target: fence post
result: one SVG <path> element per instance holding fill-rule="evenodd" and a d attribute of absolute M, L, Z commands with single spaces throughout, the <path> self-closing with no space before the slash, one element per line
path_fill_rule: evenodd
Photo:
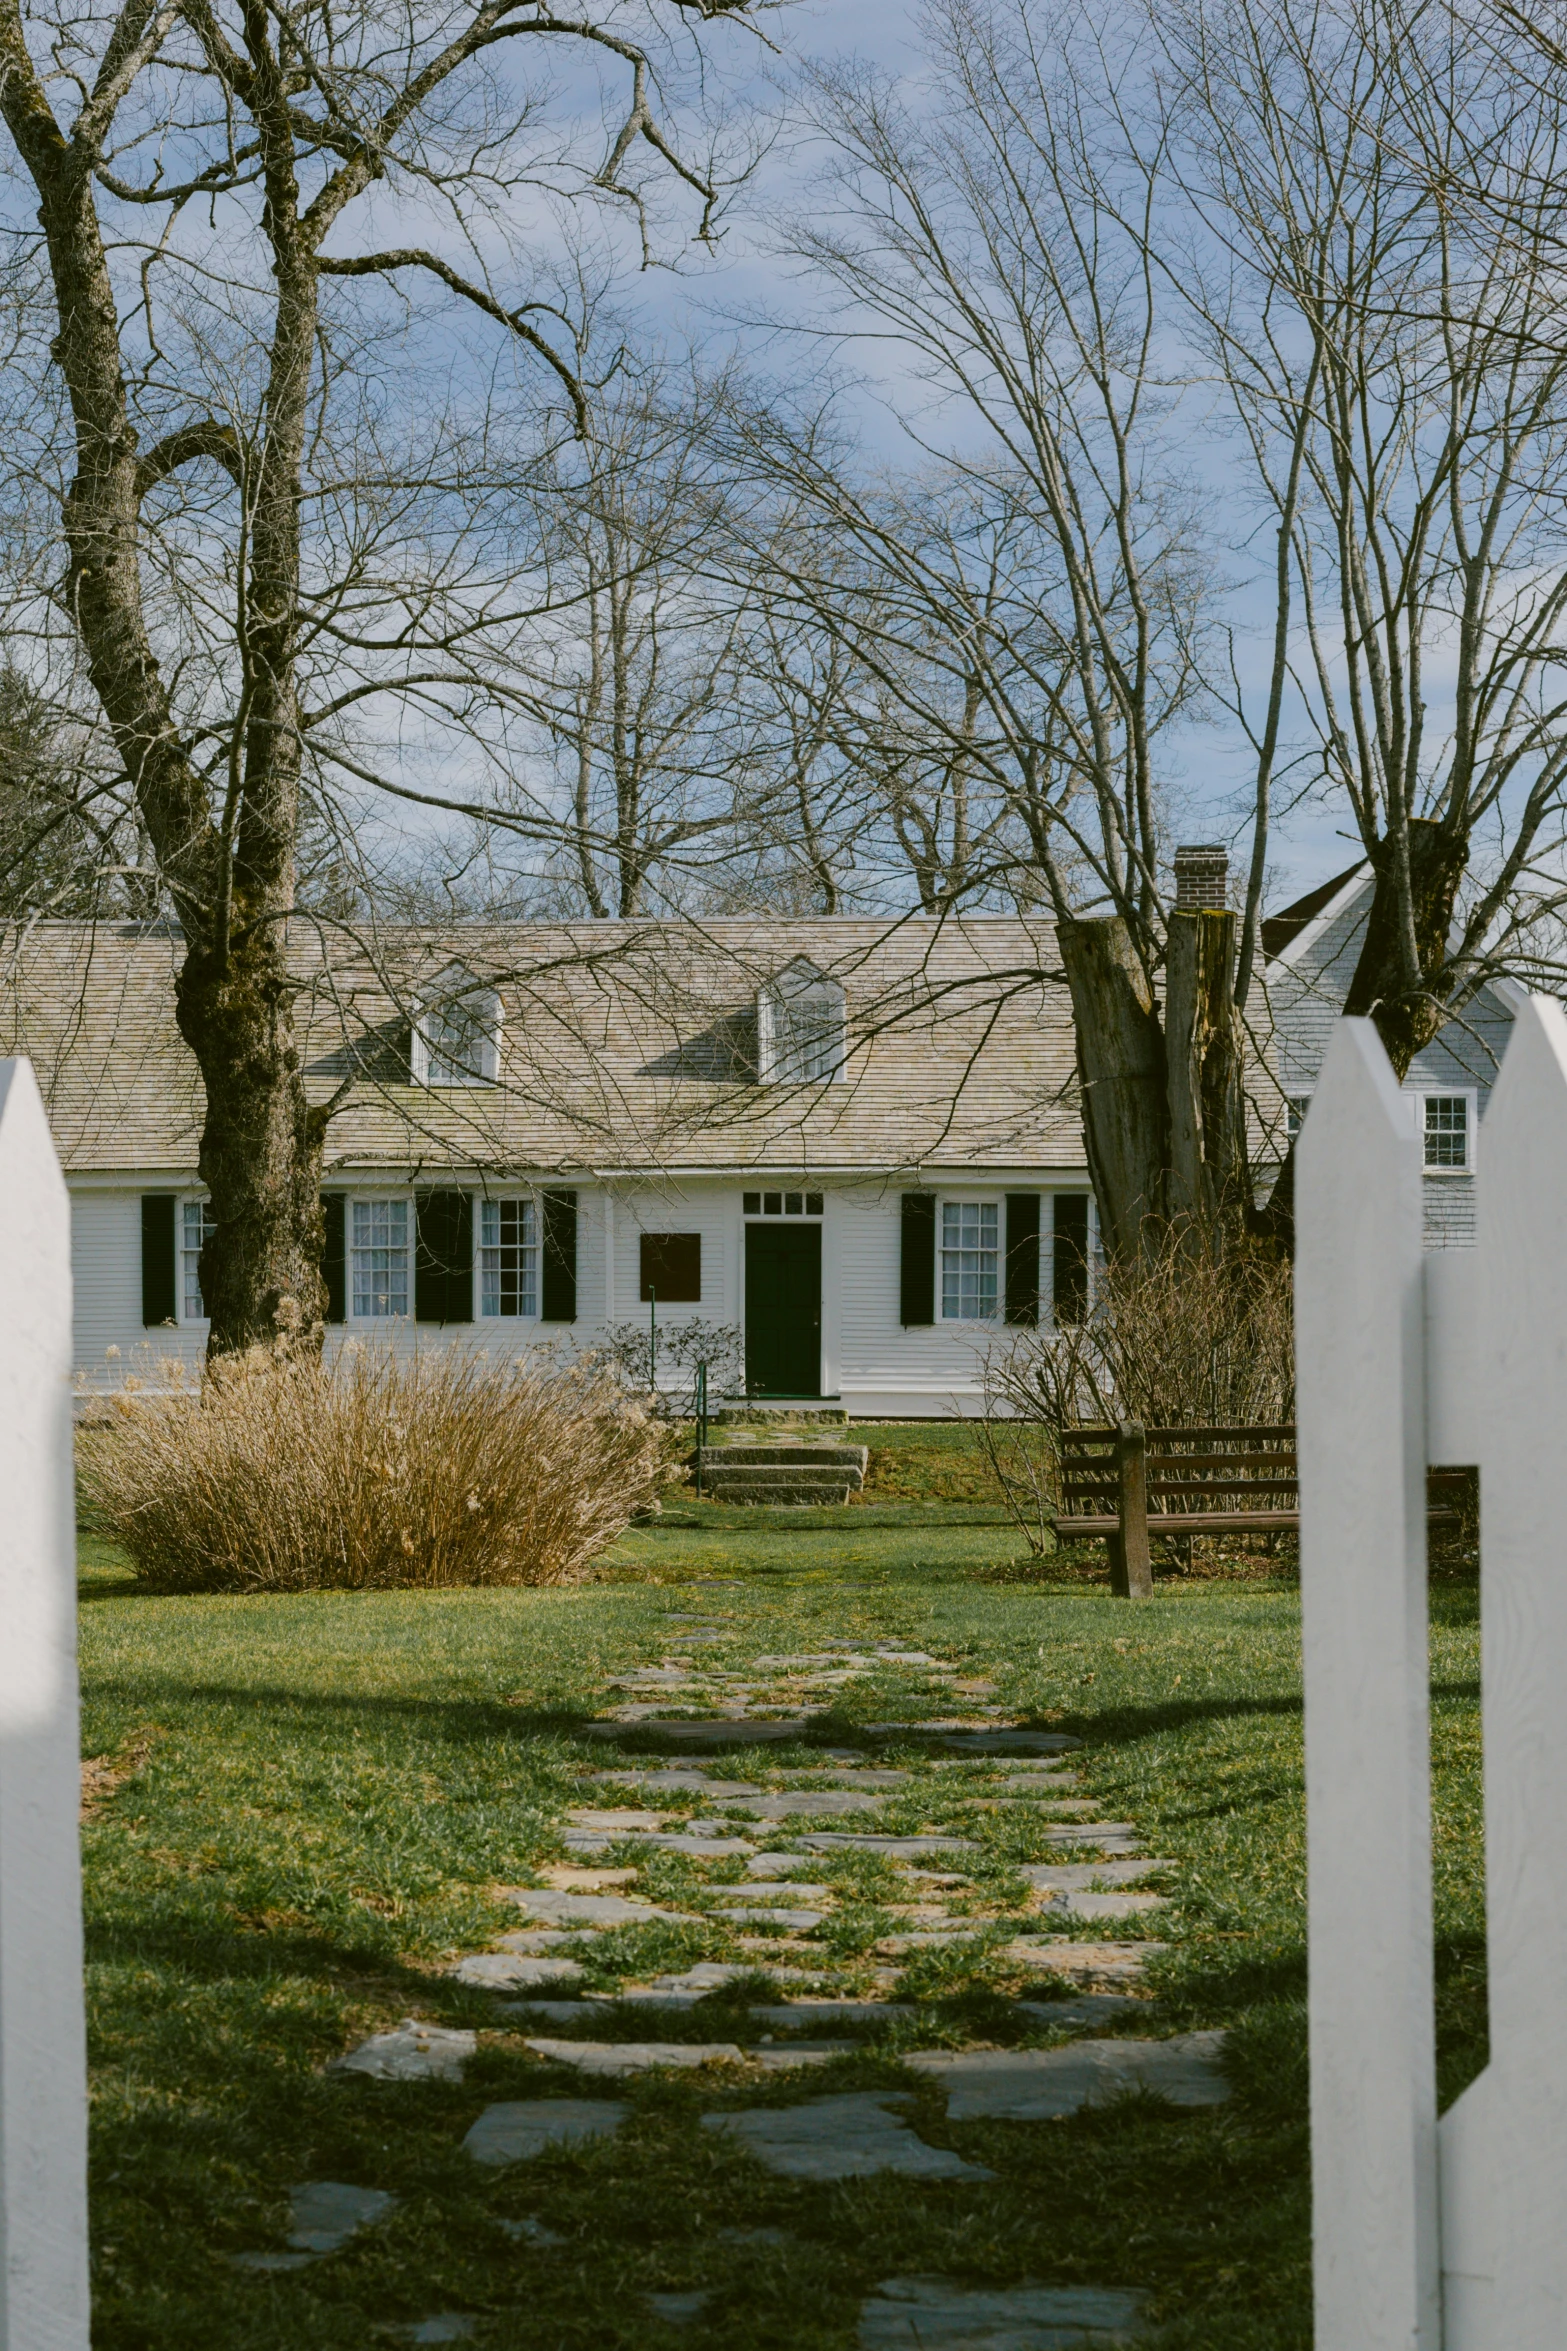
<path fill-rule="evenodd" d="M 1145 1430 L 1139 1422 L 1121 1422 L 1117 1442 L 1120 1588 L 1123 1596 L 1145 1599 L 1153 1593 L 1147 1510 Z"/>
<path fill-rule="evenodd" d="M 1411 1120 L 1371 1022 L 1339 1022 L 1299 1142 L 1296 1295 L 1310 1961 L 1309 1982 L 1315 2327 L 1316 2351 L 1436 2351 L 1442 2340 L 1438 2269 L 1425 1565 L 1425 1460 L 1421 1168 Z"/>
<path fill-rule="evenodd" d="M 1478 1436 L 1482 1517 L 1481 1627 L 1490 2062 L 1441 2124 L 1445 2351 L 1560 2351 L 1567 2338 L 1567 1983 L 1567 1508 L 1567 1190 L 1567 1019 L 1556 1002 L 1533 997 L 1519 1011 L 1481 1136 L 1476 1253 Z"/>
<path fill-rule="evenodd" d="M 0 1059 L 0 1194 L 7 1238 L 0 1254 L 0 1491 L 5 1497 L 6 1531 L 0 1546 L 0 2345 L 7 2351 L 87 2351 L 89 2332 L 86 2236 L 86 2095 L 78 1820 L 80 1780 L 75 1634 L 75 1556 L 70 1373 L 72 1344 L 69 1204 L 31 1065 Z"/>

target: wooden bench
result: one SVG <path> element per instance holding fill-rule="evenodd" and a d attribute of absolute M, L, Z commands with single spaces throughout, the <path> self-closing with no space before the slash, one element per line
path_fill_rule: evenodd
<path fill-rule="evenodd" d="M 1150 1537 L 1291 1531 L 1299 1528 L 1295 1424 L 1259 1424 L 1237 1427 L 1150 1428 L 1129 1421 L 1115 1426 L 1089 1426 L 1062 1433 L 1062 1505 L 1057 1537 L 1103 1537 L 1109 1541 L 1112 1590 L 1122 1596 L 1143 1597 L 1152 1591 Z M 1462 1468 L 1428 1471 L 1428 1499 L 1445 1494 L 1460 1502 L 1469 1475 Z M 1430 1523 L 1458 1523 L 1462 1508 L 1427 1509 Z M 1252 1506 L 1237 1507 L 1239 1496 Z"/>
<path fill-rule="evenodd" d="M 1144 1597 L 1152 1590 L 1150 1536 L 1293 1530 L 1300 1525 L 1294 1424 L 1146 1429 L 1135 1421 L 1112 1426 L 1092 1426 L 1063 1432 L 1060 1536 L 1105 1537 L 1110 1543 L 1112 1589 L 1123 1596 Z M 1236 1507 L 1236 1497 L 1257 1498 L 1253 1507 Z"/>

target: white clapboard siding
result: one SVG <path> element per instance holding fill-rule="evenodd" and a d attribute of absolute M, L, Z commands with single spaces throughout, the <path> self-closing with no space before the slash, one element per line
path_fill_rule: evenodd
<path fill-rule="evenodd" d="M 0 2343 L 6 2351 L 87 2351 L 89 2336 L 86 2213 L 87 2107 L 78 1818 L 80 1796 L 71 1399 L 72 1308 L 69 1205 L 31 1065 L 15 1059 L 0 1061 L 0 1201 L 4 1204 L 6 1247 L 0 1253 L 0 1491 L 5 1492 L 6 1538 L 0 1545 L 0 2238 Z"/>
<path fill-rule="evenodd" d="M 1426 1639 L 1421 1171 L 1416 1137 L 1372 1024 L 1343 1020 L 1332 1039 L 1299 1144 L 1297 1343 L 1310 1947 L 1309 2003 L 1317 2351 L 1437 2351 L 1439 2336 Z"/>

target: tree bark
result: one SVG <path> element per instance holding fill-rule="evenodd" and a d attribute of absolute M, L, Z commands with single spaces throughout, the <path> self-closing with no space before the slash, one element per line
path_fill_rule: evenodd
<path fill-rule="evenodd" d="M 1073 1009 L 1087 1157 L 1098 1208 L 1103 1245 L 1112 1257 L 1127 1259 L 1156 1252 L 1166 1229 L 1170 1129 L 1164 1039 L 1156 1006 L 1123 919 L 1115 916 L 1062 919 L 1058 933 Z"/>
<path fill-rule="evenodd" d="M 1445 1025 L 1446 1007 L 1442 979 L 1446 967 L 1457 893 L 1468 863 L 1469 841 L 1434 819 L 1416 819 L 1408 824 L 1409 882 L 1419 974 L 1410 976 L 1400 940 L 1403 918 L 1393 842 L 1383 843 L 1376 864 L 1376 882 L 1366 931 L 1344 1007 L 1344 1016 L 1367 1016 L 1373 1019 L 1400 1083 L 1414 1058 Z"/>
<path fill-rule="evenodd" d="M 207 788 L 176 722 L 144 617 L 140 571 L 140 508 L 146 490 L 175 464 L 212 457 L 238 475 L 242 457 L 218 426 L 195 425 L 143 458 L 129 418 L 114 294 L 93 194 L 99 125 L 90 104 L 69 140 L 60 131 L 28 55 L 19 15 L 0 7 L 0 107 L 37 188 L 61 330 L 54 348 L 72 407 L 77 467 L 62 515 L 68 554 L 67 593 L 99 696 L 187 941 L 176 997 L 178 1023 L 202 1070 L 207 1107 L 199 1162 L 217 1228 L 200 1261 L 211 1352 L 320 1346 L 325 1308 L 318 1187 L 323 1119 L 307 1108 L 292 1027 L 292 996 L 286 965 L 286 915 L 292 892 L 299 739 L 291 699 L 297 579 L 297 476 L 314 309 L 289 344 L 299 422 L 293 450 L 275 449 L 264 468 L 251 579 L 263 625 L 247 650 L 251 681 L 242 787 L 231 790 L 232 823 L 214 824 Z"/>
<path fill-rule="evenodd" d="M 1193 1245 L 1208 1246 L 1217 1237 L 1242 1230 L 1250 1200 L 1241 1032 L 1234 999 L 1236 916 L 1218 909 L 1172 913 L 1168 925 L 1165 974 L 1165 1043 L 1170 1131 L 1170 1153 L 1167 1207 L 1172 1222 L 1182 1227 Z"/>

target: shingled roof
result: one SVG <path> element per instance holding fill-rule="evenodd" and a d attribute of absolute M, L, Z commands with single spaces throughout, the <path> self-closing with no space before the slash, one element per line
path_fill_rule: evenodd
<path fill-rule="evenodd" d="M 351 940 L 299 918 L 290 941 L 308 1093 L 317 1102 L 340 1098 L 328 1131 L 327 1171 L 405 1175 L 458 1166 L 504 1175 L 720 1170 L 837 1171 L 1082 1166 L 1070 1007 L 1048 921 L 988 917 L 893 923 L 856 918 L 694 923 L 472 924 L 384 929 Z M 173 986 L 183 944 L 166 926 L 38 924 L 6 936 L 0 949 L 0 1050 L 32 1057 L 69 1171 L 188 1174 L 195 1167 L 201 1118 L 199 1073 L 175 1026 Z M 800 956 L 845 988 L 848 1056 L 842 1081 L 789 1087 L 756 1082 L 756 989 Z M 500 998 L 500 1083 L 483 1087 L 420 1087 L 410 1077 L 409 1032 L 422 999 L 455 969 Z"/>

